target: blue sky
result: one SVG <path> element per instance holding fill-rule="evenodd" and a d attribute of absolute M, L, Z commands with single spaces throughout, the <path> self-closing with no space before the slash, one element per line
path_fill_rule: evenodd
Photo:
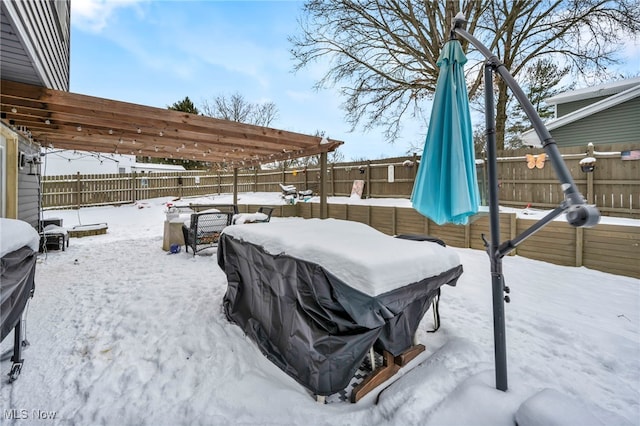
<path fill-rule="evenodd" d="M 372 159 L 405 155 L 414 147 L 422 147 L 426 133 L 426 122 L 407 116 L 403 122 L 404 131 L 401 139 L 390 145 L 385 139 L 381 128 L 364 133 L 358 129 L 351 134 L 340 107 L 341 101 L 335 89 L 315 91 L 312 85 L 322 76 L 327 64 L 321 63 L 294 73 L 287 37 L 297 33 L 297 19 L 301 13 L 302 1 L 237 1 L 99 0 L 72 0 L 71 71 L 71 92 L 165 108 L 187 96 L 198 105 L 217 96 L 240 92 L 248 102 L 273 101 L 279 109 L 279 118 L 270 125 L 276 128 L 310 134 L 324 130 L 329 138 L 345 141 L 345 145 L 340 148 L 346 160 L 365 158 Z M 624 69 L 637 73 L 640 68 L 640 42 L 629 43 L 623 53 L 627 58 Z"/>
<path fill-rule="evenodd" d="M 302 2 L 292 1 L 117 1 L 72 0 L 71 69 L 71 91 L 79 93 L 164 108 L 188 96 L 197 105 L 218 95 L 240 92 L 249 102 L 273 101 L 279 109 L 279 118 L 270 125 L 276 128 L 310 134 L 324 130 L 328 137 L 344 141 L 345 145 L 340 148 L 347 160 L 358 158 L 372 159 L 405 155 L 411 146 L 423 146 L 425 132 L 420 124 L 407 120 L 406 126 L 415 130 L 406 132 L 404 139 L 391 144 L 385 141 L 381 129 L 364 133 L 360 131 L 349 133 L 349 126 L 344 120 L 337 91 L 332 90 L 314 91 L 313 85 L 322 75 L 322 65 L 294 73 L 287 37 L 295 33 Z"/>

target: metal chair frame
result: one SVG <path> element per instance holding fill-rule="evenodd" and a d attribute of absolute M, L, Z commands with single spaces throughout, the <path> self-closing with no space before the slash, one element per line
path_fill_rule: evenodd
<path fill-rule="evenodd" d="M 197 252 L 205 249 L 217 246 L 221 232 L 228 226 L 231 225 L 234 213 L 230 212 L 203 212 L 201 213 L 192 213 L 189 226 L 183 225 L 182 230 L 185 243 L 185 251 L 188 253 L 191 247 L 194 257 Z"/>

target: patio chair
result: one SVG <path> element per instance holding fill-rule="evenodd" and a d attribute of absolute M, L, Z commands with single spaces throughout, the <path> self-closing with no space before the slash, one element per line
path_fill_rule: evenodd
<path fill-rule="evenodd" d="M 295 199 L 297 196 L 297 188 L 293 185 L 284 185 L 280 183 L 279 185 L 281 188 L 283 197 L 289 196 L 293 196 Z"/>
<path fill-rule="evenodd" d="M 301 200 L 306 200 L 312 197 L 313 195 L 313 191 L 309 189 L 301 191 L 298 191 L 298 198 Z"/>
<path fill-rule="evenodd" d="M 215 211 L 224 212 L 229 212 L 233 214 L 238 214 L 238 208 L 236 204 L 190 204 L 189 206 L 193 211 L 198 212 L 211 212 Z"/>
<path fill-rule="evenodd" d="M 257 212 L 260 213 L 266 214 L 268 218 L 260 220 L 256 220 L 256 222 L 269 222 L 271 218 L 274 208 L 272 207 L 264 206 L 260 206 Z"/>
<path fill-rule="evenodd" d="M 189 226 L 183 224 L 182 229 L 185 245 L 185 250 L 188 254 L 189 248 L 191 248 L 194 256 L 198 251 L 217 246 L 220 235 L 223 229 L 232 224 L 233 212 L 218 212 L 209 212 L 193 213 L 190 219 Z"/>
<path fill-rule="evenodd" d="M 436 237 L 431 236 L 427 235 L 413 234 L 401 234 L 394 237 L 398 238 L 415 241 L 425 241 L 435 243 L 440 245 L 446 248 L 446 243 L 442 240 Z M 440 325 L 439 302 L 441 294 L 441 290 L 439 287 L 432 301 L 432 309 L 434 325 L 433 329 L 426 331 L 429 333 L 435 332 L 439 329 Z"/>
<path fill-rule="evenodd" d="M 40 252 L 44 252 L 50 249 L 63 250 L 69 246 L 69 234 L 66 228 L 53 224 L 47 224 L 40 234 Z"/>
<path fill-rule="evenodd" d="M 261 206 L 256 213 L 242 213 L 234 215 L 232 224 L 262 223 L 265 223 L 270 221 L 274 208 L 266 206 Z"/>

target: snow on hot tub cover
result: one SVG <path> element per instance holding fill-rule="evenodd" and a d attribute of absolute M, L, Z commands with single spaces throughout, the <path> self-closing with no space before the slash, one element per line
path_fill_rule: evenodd
<path fill-rule="evenodd" d="M 442 284 L 454 285 L 463 271 L 456 253 L 435 243 L 395 239 L 361 223 L 331 219 L 301 219 L 260 224 L 236 225 L 225 228 L 220 240 L 217 255 L 218 263 L 227 275 L 228 286 L 223 303 L 228 319 L 239 325 L 269 359 L 289 375 L 318 395 L 329 395 L 346 387 L 372 345 L 398 355 L 410 347 L 419 323 Z"/>
<path fill-rule="evenodd" d="M 24 221 L 1 218 L 0 224 L 0 342 L 13 329 L 20 319 L 34 285 L 35 268 L 39 241 L 39 236 L 33 227 Z"/>
<path fill-rule="evenodd" d="M 0 258 L 4 256 L 8 253 L 16 250 L 24 246 L 28 246 L 34 251 L 38 251 L 39 241 L 39 234 L 30 224 L 24 221 L 14 219 L 0 218 Z"/>
<path fill-rule="evenodd" d="M 227 227 L 224 232 L 236 239 L 243 240 L 263 247 L 265 251 L 273 255 L 284 254 L 319 264 L 350 286 L 370 296 L 375 296 L 405 285 L 436 275 L 460 265 L 459 257 L 455 252 L 435 244 L 413 244 L 408 241 L 391 237 L 367 225 L 357 222 L 334 219 L 296 219 L 266 224 L 256 224 L 256 227 L 242 226 Z M 428 261 L 437 258 L 436 262 Z"/>

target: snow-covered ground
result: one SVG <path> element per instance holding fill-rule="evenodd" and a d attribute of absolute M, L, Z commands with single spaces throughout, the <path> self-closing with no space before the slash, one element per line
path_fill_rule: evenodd
<path fill-rule="evenodd" d="M 226 321 L 221 305 L 227 282 L 211 251 L 195 256 L 184 252 L 168 255 L 161 247 L 167 197 L 124 206 L 45 212 L 45 217 L 62 217 L 64 227 L 108 222 L 108 234 L 71 239 L 69 249 L 42 254 L 38 262 L 35 295 L 28 308 L 27 338 L 31 344 L 24 352 L 25 364 L 20 378 L 10 386 L 3 378 L 0 391 L 1 424 L 212 425 L 229 424 L 266 425 L 513 425 L 516 412 L 531 397 L 518 414 L 522 424 L 549 424 L 545 417 L 570 420 L 563 424 L 585 424 L 585 417 L 606 425 L 640 425 L 640 280 L 579 268 L 564 267 L 515 256 L 504 258 L 505 279 L 511 290 L 511 302 L 506 308 L 509 391 L 496 391 L 494 379 L 491 286 L 488 255 L 481 251 L 454 248 L 465 270 L 456 287 L 444 286 L 440 305 L 442 325 L 438 332 L 427 334 L 433 323 L 429 312 L 420 325 L 417 338 L 428 349 L 394 378 L 357 403 L 317 404 L 308 391 L 268 361 L 238 327 Z M 274 204 L 281 202 L 277 194 L 240 194 L 239 203 Z M 12 334 L 0 344 L 1 353 L 12 348 Z M 10 361 L 2 361 L 0 371 L 4 375 L 10 370 Z M 231 196 L 216 196 L 213 202 L 228 203 Z M 361 200 L 382 205 L 393 201 Z M 357 202 L 332 198 L 329 202 Z M 271 219 L 275 222 L 302 219 Z M 41 419 L 54 416 L 53 423 Z"/>

